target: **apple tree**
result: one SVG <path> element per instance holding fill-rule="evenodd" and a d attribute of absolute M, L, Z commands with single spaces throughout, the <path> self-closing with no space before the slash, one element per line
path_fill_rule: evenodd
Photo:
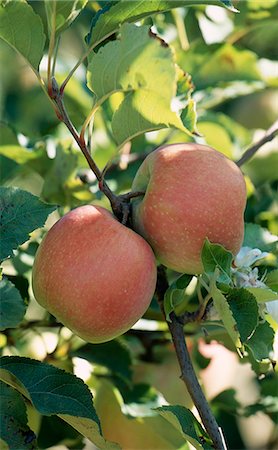
<path fill-rule="evenodd" d="M 1 281 L 0 326 L 1 448 L 10 450 L 59 447 L 73 449 L 231 449 L 278 448 L 277 370 L 278 266 L 277 146 L 278 112 L 277 70 L 278 0 L 128 0 L 102 1 L 80 0 L 0 0 L 1 89 L 0 178 Z"/>

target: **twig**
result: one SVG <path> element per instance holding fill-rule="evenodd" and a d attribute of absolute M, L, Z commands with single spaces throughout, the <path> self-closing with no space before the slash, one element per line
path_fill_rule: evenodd
<path fill-rule="evenodd" d="M 181 371 L 181 379 L 185 384 L 190 395 L 198 411 L 207 432 L 213 442 L 215 449 L 220 450 L 226 450 L 226 445 L 221 431 L 212 413 L 205 397 L 199 383 L 192 364 L 186 343 L 183 326 L 173 312 L 170 315 L 171 321 L 168 325 L 176 352 Z M 157 298 L 162 312 L 165 318 L 164 308 L 163 305 L 164 295 L 168 287 L 168 283 L 163 265 L 158 267 L 158 279 L 156 291 Z"/>
<path fill-rule="evenodd" d="M 276 121 L 266 132 L 264 136 L 245 151 L 243 155 L 236 163 L 239 167 L 241 166 L 253 157 L 256 152 L 266 143 L 274 139 L 274 138 L 278 131 L 278 121 Z"/>
<path fill-rule="evenodd" d="M 76 129 L 72 123 L 65 108 L 63 100 L 63 93 L 59 87 L 55 78 L 52 78 L 51 88 L 48 93 L 51 99 L 54 101 L 58 111 L 56 111 L 57 116 L 66 126 L 81 150 L 97 179 L 99 184 L 99 188 L 109 200 L 114 214 L 123 224 L 127 224 L 130 213 L 130 199 L 145 194 L 142 192 L 130 192 L 125 194 L 119 195 L 114 194 L 109 187 L 104 179 L 104 174 L 98 167 L 92 157 L 84 139 L 84 134 L 79 135 Z"/>
<path fill-rule="evenodd" d="M 48 27 L 50 31 L 50 37 L 48 54 L 47 69 L 47 78 L 48 90 L 50 93 L 52 88 L 51 83 L 51 75 L 53 75 L 53 70 L 55 70 L 51 68 L 52 62 L 52 57 L 55 46 L 56 25 L 56 2 L 54 2 L 54 8 L 53 13 L 50 19 L 50 23 L 48 23 Z"/>

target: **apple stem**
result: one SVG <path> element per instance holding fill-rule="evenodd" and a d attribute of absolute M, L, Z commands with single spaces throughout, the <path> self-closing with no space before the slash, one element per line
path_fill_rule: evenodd
<path fill-rule="evenodd" d="M 278 120 L 273 123 L 273 124 L 265 133 L 263 137 L 259 140 L 253 144 L 246 150 L 242 156 L 236 163 L 239 167 L 251 159 L 254 155 L 265 143 L 269 142 L 274 139 L 274 138 L 278 132 Z"/>
<path fill-rule="evenodd" d="M 181 371 L 181 377 L 180 377 L 185 384 L 190 395 L 198 411 L 205 428 L 214 445 L 215 449 L 220 450 L 226 450 L 227 448 L 222 431 L 218 425 L 214 417 L 200 385 L 194 370 L 186 343 L 183 327 L 183 325 L 179 320 L 174 313 L 170 313 L 171 322 L 167 322 L 171 334 L 177 357 Z M 163 266 L 158 266 L 158 278 L 156 290 L 156 295 L 162 312 L 165 318 L 164 306 L 163 305 L 165 293 L 169 286 L 167 279 L 165 270 Z"/>

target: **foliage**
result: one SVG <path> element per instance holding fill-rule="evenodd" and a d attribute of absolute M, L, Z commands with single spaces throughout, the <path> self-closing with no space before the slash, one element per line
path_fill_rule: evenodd
<path fill-rule="evenodd" d="M 135 448 L 188 449 L 188 442 L 198 449 L 211 449 L 212 443 L 202 425 L 191 412 L 192 402 L 177 378 L 179 374 L 167 326 L 155 300 L 141 321 L 121 338 L 102 344 L 86 344 L 36 304 L 31 288 L 32 264 L 37 247 L 46 232 L 57 219 L 74 207 L 92 202 L 109 208 L 108 200 L 99 189 L 98 181 L 59 116 L 53 97 L 55 89 L 54 75 L 64 96 L 64 104 L 73 125 L 83 138 L 113 192 L 120 194 L 128 192 L 137 169 L 146 155 L 160 145 L 177 142 L 196 142 L 211 145 L 235 161 L 241 157 L 245 148 L 277 119 L 277 81 L 274 76 L 278 7 L 278 0 L 232 2 L 228 0 L 142 1 L 11 1 L 0 3 L 0 33 L 2 81 L 2 97 L 0 135 L 1 185 L 0 189 L 1 269 L 0 345 L 1 353 L 0 379 L 1 397 L 1 447 L 15 449 L 47 448 L 59 444 L 81 449 L 89 439 L 100 449 Z M 206 387 L 206 373 L 213 365 L 202 349 L 203 342 L 217 342 L 238 358 L 237 367 L 251 367 L 249 375 L 255 386 L 258 400 L 243 405 L 229 385 L 213 399 L 211 405 L 230 448 L 251 448 L 252 444 L 239 421 L 260 411 L 269 419 L 273 431 L 277 419 L 277 371 L 274 367 L 274 336 L 277 329 L 278 274 L 277 219 L 277 156 L 274 140 L 241 167 L 246 178 L 248 200 L 245 215 L 245 234 L 243 248 L 236 258 L 221 246 L 205 241 L 202 253 L 204 273 L 198 277 L 166 271 L 169 284 L 164 301 L 166 319 L 170 324 L 174 314 L 182 320 L 194 366 Z M 275 446 L 272 435 L 265 435 L 262 447 Z M 56 429 L 50 438 L 48 429 Z M 213 32 L 221 33 L 212 40 Z"/>

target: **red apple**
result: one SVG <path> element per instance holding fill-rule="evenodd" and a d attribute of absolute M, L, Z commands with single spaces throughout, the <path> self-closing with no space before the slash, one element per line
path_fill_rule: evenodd
<path fill-rule="evenodd" d="M 236 164 L 217 151 L 207 146 L 191 143 L 183 143 L 161 147 L 154 151 L 144 160 L 135 177 L 132 187 L 132 191 L 145 191 L 145 196 L 135 198 L 132 204 L 134 229 L 144 237 L 151 245 L 159 261 L 166 266 L 176 271 L 191 274 L 201 273 L 203 269 L 201 258 L 201 250 L 206 237 L 212 242 L 220 244 L 235 255 L 239 250 L 243 241 L 244 227 L 243 215 L 246 202 L 246 189 L 244 177 Z"/>
<path fill-rule="evenodd" d="M 156 267 L 154 254 L 146 241 L 140 236 L 117 221 L 110 212 L 103 208 L 91 205 L 87 205 L 75 209 L 68 213 L 55 224 L 46 235 L 41 244 L 36 255 L 33 270 L 33 289 L 36 300 L 66 326 L 86 341 L 96 343 L 107 341 L 127 331 L 144 313 L 148 307 L 154 293 L 156 281 Z"/>

